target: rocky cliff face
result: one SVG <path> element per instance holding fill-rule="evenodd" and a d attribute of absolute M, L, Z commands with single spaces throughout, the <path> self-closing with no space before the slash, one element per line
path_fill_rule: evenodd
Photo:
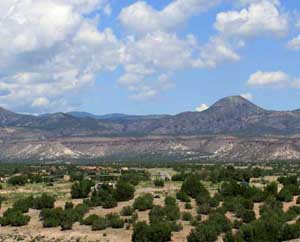
<path fill-rule="evenodd" d="M 203 158 L 252 161 L 261 160 L 288 159 L 300 159 L 300 142 L 297 135 L 300 134 L 300 111 L 282 112 L 265 110 L 255 105 L 242 97 L 236 96 L 225 98 L 217 102 L 204 112 L 187 112 L 172 116 L 132 116 L 128 118 L 122 115 L 103 118 L 94 118 L 90 115 L 76 115 L 60 113 L 44 115 L 39 117 L 34 116 L 17 114 L 4 109 L 0 109 L 0 159 L 51 159 L 70 158 L 74 159 L 108 157 L 112 158 L 142 156 L 151 157 L 172 157 L 196 160 Z"/>

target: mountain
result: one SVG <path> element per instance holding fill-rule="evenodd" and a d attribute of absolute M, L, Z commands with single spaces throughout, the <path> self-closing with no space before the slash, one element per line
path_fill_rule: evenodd
<path fill-rule="evenodd" d="M 158 119 L 167 117 L 170 115 L 130 115 L 118 113 L 107 114 L 103 115 L 97 115 L 86 112 L 80 112 L 74 111 L 72 112 L 66 113 L 74 117 L 81 118 L 87 117 L 96 119 L 101 120 L 113 120 L 117 121 L 132 120 L 151 119 Z"/>
<path fill-rule="evenodd" d="M 168 157 L 173 159 L 180 157 L 195 159 L 206 157 L 217 159 L 241 160 L 278 159 L 300 159 L 300 111 L 276 111 L 266 110 L 239 96 L 233 96 L 220 99 L 208 109 L 202 112 L 186 112 L 175 115 L 148 115 L 144 116 L 120 114 L 96 115 L 84 112 L 56 113 L 37 116 L 19 114 L 0 108 L 0 159 L 29 159 L 84 158 L 91 159 L 109 157 L 113 159 L 124 157 Z"/>

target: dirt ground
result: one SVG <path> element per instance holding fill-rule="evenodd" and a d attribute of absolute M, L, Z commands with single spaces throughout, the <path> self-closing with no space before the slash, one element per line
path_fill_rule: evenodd
<path fill-rule="evenodd" d="M 79 223 L 75 223 L 72 230 L 68 231 L 61 231 L 60 228 L 43 228 L 39 216 L 40 211 L 31 209 L 28 213 L 31 217 L 30 223 L 26 226 L 20 227 L 0 227 L 0 241 L 7 242 L 19 241 L 30 242 L 36 241 L 59 242 L 112 242 L 131 242 L 132 229 L 111 229 L 111 228 L 101 231 L 92 231 L 90 226 L 80 225 Z M 12 190 L 5 190 L 0 191 L 3 194 L 9 194 L 10 201 L 4 204 L 0 211 L 0 215 L 10 206 L 15 199 L 26 194 L 38 194 L 47 190 L 49 193 L 57 195 L 56 207 L 63 207 L 66 201 L 71 201 L 70 195 L 70 184 L 58 183 L 53 187 L 39 186 L 27 186 L 20 188 L 15 188 Z M 145 193 L 159 194 L 160 198 L 153 199 L 156 205 L 164 205 L 164 198 L 168 195 L 173 195 L 180 189 L 180 183 L 176 182 L 167 182 L 164 188 L 160 188 L 154 187 L 152 183 L 146 182 L 139 185 L 136 190 L 135 197 Z M 118 207 L 110 209 L 104 209 L 100 207 L 92 208 L 86 216 L 93 214 L 104 216 L 110 213 L 119 213 L 124 206 L 132 205 L 134 200 L 118 203 Z M 179 232 L 173 232 L 172 242 L 186 242 L 188 236 L 193 227 L 187 222 L 181 221 L 184 229 Z M 197 216 L 196 206 L 196 202 L 192 199 L 192 209 L 188 210 L 184 208 L 185 203 L 179 202 L 180 212 L 189 211 L 193 216 Z M 149 211 L 144 212 L 138 212 L 138 220 L 148 222 L 148 215 Z M 291 207 L 296 205 L 296 196 L 293 201 L 288 203 L 284 203 L 284 211 L 286 211 Z M 259 211 L 260 203 L 255 203 L 254 210 L 257 218 L 259 218 Z M 233 213 L 226 213 L 227 218 L 233 221 L 236 219 Z M 76 204 L 82 203 L 82 199 L 73 199 L 72 202 Z M 213 195 L 218 188 L 212 186 L 210 191 Z M 274 177 L 267 177 L 268 181 L 277 179 Z M 222 236 L 219 236 L 217 242 L 222 242 Z M 202 220 L 206 220 L 206 216 L 202 216 Z M 295 240 L 295 242 L 300 240 Z"/>

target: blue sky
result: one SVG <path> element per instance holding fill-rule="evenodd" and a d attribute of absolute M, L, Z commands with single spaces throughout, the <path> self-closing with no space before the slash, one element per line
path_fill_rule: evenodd
<path fill-rule="evenodd" d="M 0 105 L 15 111 L 30 113 L 37 113 L 79 110 L 100 114 L 109 113 L 148 114 L 153 113 L 166 113 L 173 114 L 185 111 L 203 110 L 222 97 L 233 95 L 242 95 L 262 107 L 277 110 L 292 110 L 300 107 L 300 2 L 293 0 L 172 0 L 148 1 L 90 0 L 81 1 L 73 0 L 30 0 L 20 3 L 12 2 L 0 3 L 0 13 L 3 17 L 0 21 L 0 71 Z"/>

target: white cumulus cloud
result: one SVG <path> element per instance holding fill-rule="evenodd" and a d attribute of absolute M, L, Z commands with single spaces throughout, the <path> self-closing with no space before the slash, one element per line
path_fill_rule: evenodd
<path fill-rule="evenodd" d="M 97 21 L 90 18 L 86 18 L 85 15 L 103 8 L 109 2 L 102 0 L 24 0 L 20 1 L 0 1 L 0 71 L 0 105 L 23 111 L 23 109 L 34 112 L 38 109 L 44 111 L 56 110 L 70 105 L 67 99 L 68 93 L 77 92 L 94 84 L 96 74 L 103 70 L 113 70 L 120 62 L 120 42 L 115 36 L 111 29 L 99 31 L 97 27 Z M 62 105 L 53 105 L 59 101 Z"/>
<path fill-rule="evenodd" d="M 210 107 L 209 106 L 205 104 L 202 104 L 196 108 L 197 113 L 198 112 L 201 112 L 206 110 Z"/>
<path fill-rule="evenodd" d="M 286 86 L 290 79 L 289 75 L 284 72 L 280 71 L 270 72 L 257 71 L 257 72 L 251 75 L 247 82 L 248 85 L 251 86 Z"/>
<path fill-rule="evenodd" d="M 143 34 L 158 30 L 165 31 L 171 30 L 186 22 L 188 18 L 198 13 L 206 11 L 210 8 L 222 1 L 219 0 L 174 0 L 162 10 L 157 10 L 155 9 L 145 1 L 138 1 L 122 10 L 119 16 L 119 18 L 123 26 L 125 26 L 128 30 Z"/>
<path fill-rule="evenodd" d="M 267 0 L 263 0 L 259 1 L 255 1 L 249 5 L 250 6 L 239 11 L 234 11 L 222 12 L 217 15 L 216 20 L 215 27 L 223 36 L 230 37 L 237 37 L 246 38 L 259 36 L 263 35 L 267 35 L 282 36 L 286 34 L 288 30 L 288 19 L 285 14 L 280 12 L 277 5 Z"/>
<path fill-rule="evenodd" d="M 296 50 L 296 51 L 300 50 L 300 35 L 294 38 L 288 42 L 287 47 L 292 50 Z"/>

